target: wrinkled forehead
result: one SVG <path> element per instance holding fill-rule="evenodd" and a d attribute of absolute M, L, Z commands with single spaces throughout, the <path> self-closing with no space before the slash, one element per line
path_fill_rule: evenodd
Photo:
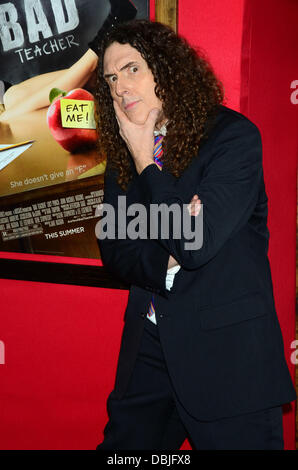
<path fill-rule="evenodd" d="M 104 54 L 103 67 L 104 74 L 111 73 L 121 69 L 127 62 L 131 62 L 136 61 L 140 63 L 146 64 L 146 62 L 138 51 L 133 47 L 129 44 L 122 44 L 115 42 L 108 46 Z"/>

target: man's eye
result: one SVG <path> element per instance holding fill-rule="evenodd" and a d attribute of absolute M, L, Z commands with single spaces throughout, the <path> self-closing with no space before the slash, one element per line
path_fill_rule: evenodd
<path fill-rule="evenodd" d="M 112 83 L 116 82 L 117 78 L 116 76 L 110 76 L 109 78 L 109 82 Z"/>
<path fill-rule="evenodd" d="M 138 67 L 136 66 L 132 66 L 130 69 L 132 73 L 136 73 L 138 71 Z"/>

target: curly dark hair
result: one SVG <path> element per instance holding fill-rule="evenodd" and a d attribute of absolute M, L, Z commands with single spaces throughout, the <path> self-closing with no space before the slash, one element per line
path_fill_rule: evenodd
<path fill-rule="evenodd" d="M 168 119 L 167 134 L 163 141 L 163 159 L 164 167 L 173 175 L 178 178 L 194 157 L 198 155 L 200 145 L 207 134 L 219 105 L 223 102 L 224 95 L 222 85 L 216 77 L 208 61 L 188 44 L 185 39 L 179 36 L 169 27 L 163 24 L 146 20 L 134 20 L 127 23 L 116 25 L 102 41 L 99 47 L 99 59 L 96 92 L 96 96 L 98 107 L 97 122 L 100 139 L 99 144 L 99 152 L 108 156 L 108 166 L 116 170 L 118 175 L 117 182 L 125 191 L 132 177 L 131 163 L 131 157 L 126 145 L 120 136 L 110 93 L 109 87 L 104 78 L 103 63 L 105 50 L 113 43 L 128 44 L 136 49 L 142 56 L 153 74 L 156 85 L 155 90 L 156 96 L 161 100 L 164 116 Z"/>

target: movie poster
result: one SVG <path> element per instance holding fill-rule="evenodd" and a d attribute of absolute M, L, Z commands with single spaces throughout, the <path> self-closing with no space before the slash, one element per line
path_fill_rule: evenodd
<path fill-rule="evenodd" d="M 99 258 L 99 253 L 95 233 L 96 218 L 95 211 L 103 196 L 103 182 L 106 160 L 96 152 L 97 137 L 94 116 L 94 91 L 96 75 L 96 56 L 92 61 L 88 55 L 88 44 L 96 35 L 108 17 L 112 7 L 131 8 L 130 0 L 0 0 L 0 231 L 0 251 L 21 252 L 90 258 Z M 132 0 L 136 9 L 133 15 L 138 18 L 148 18 L 148 0 Z M 62 92 L 67 93 L 67 99 L 63 99 Z M 49 103 L 49 94 L 53 102 Z"/>

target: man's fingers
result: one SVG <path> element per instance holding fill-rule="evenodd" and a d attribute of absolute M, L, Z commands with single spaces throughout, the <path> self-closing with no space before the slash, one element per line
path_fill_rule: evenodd
<path fill-rule="evenodd" d="M 160 114 L 160 110 L 157 108 L 153 108 L 149 113 L 148 117 L 146 121 L 146 126 L 154 128 Z"/>
<path fill-rule="evenodd" d="M 129 122 L 128 118 L 127 117 L 120 107 L 116 101 L 113 101 L 113 104 L 117 121 L 120 128 L 120 124 L 122 123 Z"/>
<path fill-rule="evenodd" d="M 119 129 L 119 135 L 123 138 L 122 130 L 120 124 L 120 122 L 116 114 L 115 115 L 116 119 Z"/>

